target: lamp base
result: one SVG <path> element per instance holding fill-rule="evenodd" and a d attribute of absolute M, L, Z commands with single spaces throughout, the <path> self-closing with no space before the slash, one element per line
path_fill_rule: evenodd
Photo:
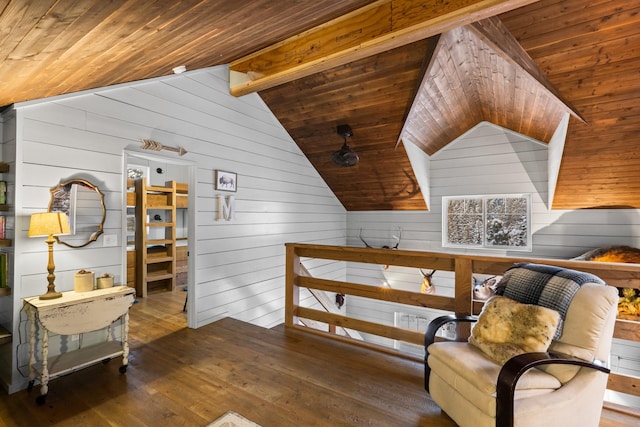
<path fill-rule="evenodd" d="M 43 300 L 47 300 L 54 299 L 62 297 L 62 293 L 58 292 L 54 290 L 48 290 L 46 293 L 39 296 L 39 299 Z"/>

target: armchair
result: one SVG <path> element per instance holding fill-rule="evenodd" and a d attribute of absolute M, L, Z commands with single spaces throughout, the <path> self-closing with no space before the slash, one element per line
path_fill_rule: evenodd
<path fill-rule="evenodd" d="M 497 294 L 527 305 L 551 306 L 560 311 L 558 329 L 553 337 L 549 337 L 548 350 L 518 353 L 503 363 L 496 362 L 496 356 L 483 347 L 467 342 L 436 341 L 436 333 L 444 325 L 451 322 L 476 322 L 479 317 L 452 315 L 439 317 L 430 323 L 425 334 L 425 388 L 435 402 L 461 427 L 554 426 L 598 426 L 609 371 L 607 367 L 617 310 L 618 293 L 615 287 L 608 286 L 595 276 L 571 270 L 533 264 L 518 264 L 506 272 Z M 488 302 L 480 316 L 487 316 Z M 558 299 L 565 299 L 559 305 Z M 486 321 L 481 327 L 487 328 Z"/>

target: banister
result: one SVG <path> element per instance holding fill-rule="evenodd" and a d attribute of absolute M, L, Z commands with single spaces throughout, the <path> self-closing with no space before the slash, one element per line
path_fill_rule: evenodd
<path fill-rule="evenodd" d="M 299 307 L 299 288 L 303 287 L 375 299 L 382 301 L 456 312 L 460 316 L 479 312 L 482 303 L 472 301 L 472 274 L 500 275 L 516 262 L 529 262 L 553 265 L 596 274 L 611 286 L 640 288 L 640 264 L 597 262 L 540 258 L 490 256 L 353 247 L 292 243 L 286 243 L 285 326 L 300 329 L 298 317 L 310 316 L 309 319 L 337 325 L 411 343 L 415 341 L 415 332 L 393 326 L 376 324 L 335 314 L 327 315 L 315 310 Z M 303 277 L 300 273 L 300 258 L 315 258 L 339 261 L 431 269 L 454 272 L 455 294 L 454 298 L 435 295 L 427 295 L 383 287 L 309 277 Z M 609 388 L 638 396 L 640 392 L 637 379 L 625 375 L 612 373 L 609 377 Z M 639 342 L 640 338 L 640 322 L 619 319 L 616 323 L 614 337 Z M 345 340 L 356 343 L 353 339 L 336 336 L 336 339 Z"/>

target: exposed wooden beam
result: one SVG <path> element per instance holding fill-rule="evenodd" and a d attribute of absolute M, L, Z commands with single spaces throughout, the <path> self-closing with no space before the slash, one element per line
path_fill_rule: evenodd
<path fill-rule="evenodd" d="M 546 76 L 509 31 L 498 17 L 491 17 L 471 24 L 467 27 L 474 32 L 484 42 L 490 46 L 498 54 L 511 63 L 519 67 L 528 74 L 536 81 L 553 97 L 567 107 L 568 112 L 586 124 L 586 120 L 578 110 L 567 100 L 563 97 L 552 83 L 548 80 Z"/>
<path fill-rule="evenodd" d="M 235 61 L 230 64 L 230 91 L 232 95 L 239 96 L 269 88 L 323 71 L 442 33 L 448 30 L 524 6 L 539 0 L 453 0 L 442 3 L 427 3 L 408 0 L 381 0 Z"/>

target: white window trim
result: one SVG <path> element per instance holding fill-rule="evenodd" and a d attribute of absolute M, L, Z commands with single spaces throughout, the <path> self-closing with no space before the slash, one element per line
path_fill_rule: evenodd
<path fill-rule="evenodd" d="M 527 193 L 518 193 L 514 194 L 471 195 L 453 196 L 442 196 L 442 246 L 450 248 L 477 249 L 500 250 L 532 252 L 531 209 L 531 194 Z M 527 246 L 492 246 L 487 244 L 486 237 L 487 217 L 486 200 L 495 198 L 523 198 L 527 200 L 526 237 Z M 482 233 L 482 244 L 462 244 L 449 242 L 448 227 L 448 209 L 449 201 L 454 200 L 466 200 L 476 200 L 480 199 L 483 201 L 482 208 L 482 222 L 483 226 Z"/>

